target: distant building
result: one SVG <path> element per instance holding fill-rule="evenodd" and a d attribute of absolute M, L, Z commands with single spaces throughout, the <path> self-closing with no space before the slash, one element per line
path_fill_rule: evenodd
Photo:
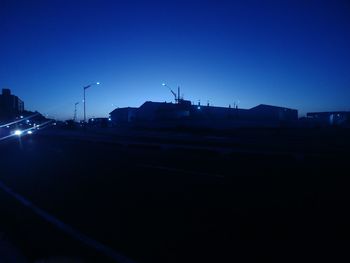
<path fill-rule="evenodd" d="M 137 108 L 127 107 L 123 108 L 118 108 L 109 113 L 112 122 L 115 123 L 126 123 L 134 121 L 136 116 L 136 112 Z"/>
<path fill-rule="evenodd" d="M 298 121 L 298 110 L 261 104 L 250 109 L 242 109 L 227 107 L 220 107 L 197 105 L 191 104 L 191 102 L 180 98 L 177 103 L 157 102 L 147 101 L 138 108 L 118 108 L 110 113 L 112 121 L 116 124 L 133 122 L 140 123 L 156 124 L 165 123 L 169 124 L 191 126 L 191 127 L 200 126 L 210 127 L 215 125 L 217 127 L 252 126 L 278 126 Z"/>
<path fill-rule="evenodd" d="M 339 126 L 349 124 L 350 120 L 350 112 L 348 111 L 335 111 L 333 112 L 313 112 L 307 113 L 307 119 L 315 124 L 323 126 Z"/>
<path fill-rule="evenodd" d="M 273 106 L 269 105 L 261 104 L 255 107 L 254 107 L 249 110 L 252 116 L 256 117 L 257 119 L 264 120 L 274 120 L 282 122 L 295 121 L 299 120 L 298 119 L 298 110 L 282 107 Z"/>
<path fill-rule="evenodd" d="M 172 120 L 177 120 L 186 118 L 190 117 L 191 105 L 190 101 L 183 100 L 179 100 L 179 102 L 175 104 L 173 103 L 159 102 L 155 102 L 147 101 L 137 109 L 136 116 L 136 120 L 141 121 L 149 121 Z"/>
<path fill-rule="evenodd" d="M 17 115 L 21 114 L 24 110 L 24 102 L 16 96 L 11 94 L 11 93 L 10 89 L 3 89 L 1 94 L 0 97 L 0 117 L 5 119 L 9 118 L 13 118 Z"/>
<path fill-rule="evenodd" d="M 88 121 L 88 126 L 91 127 L 98 127 L 102 128 L 109 127 L 110 125 L 110 119 L 108 118 L 90 118 Z"/>

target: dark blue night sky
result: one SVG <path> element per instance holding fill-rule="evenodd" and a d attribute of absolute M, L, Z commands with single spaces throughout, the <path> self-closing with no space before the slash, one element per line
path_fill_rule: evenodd
<path fill-rule="evenodd" d="M 89 88 L 87 95 L 88 116 L 106 116 L 114 107 L 139 106 L 146 100 L 159 101 L 171 101 L 173 97 L 169 91 L 160 84 L 164 82 L 175 89 L 180 84 L 186 99 L 206 104 L 208 100 L 215 106 L 227 106 L 238 101 L 241 108 L 249 108 L 261 103 L 297 108 L 302 116 L 306 111 L 339 110 L 350 110 L 350 1 L 323 1 L 262 1 L 129 1 L 27 0 L 0 0 L 0 88 L 7 87 L 24 100 L 27 109 L 34 110 L 59 118 L 72 118 L 75 101 L 82 101 L 82 86 L 99 80 L 102 85 Z"/>

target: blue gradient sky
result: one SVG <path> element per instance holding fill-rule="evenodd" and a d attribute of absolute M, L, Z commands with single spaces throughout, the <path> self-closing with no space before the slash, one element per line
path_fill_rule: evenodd
<path fill-rule="evenodd" d="M 100 81 L 102 85 L 88 89 L 87 98 L 88 116 L 106 116 L 114 107 L 139 106 L 146 100 L 159 101 L 172 101 L 172 94 L 160 84 L 166 82 L 175 89 L 179 84 L 186 98 L 192 101 L 206 103 L 208 99 L 213 105 L 226 106 L 240 100 L 240 108 L 249 108 L 261 103 L 298 108 L 301 116 L 308 111 L 337 110 L 350 110 L 350 1 L 307 1 L 299 1 L 198 1 L 102 1 L 55 0 L 39 1 L 0 0 L 0 88 L 7 87 L 24 100 L 27 109 L 34 110 L 60 118 L 72 118 L 75 101 L 82 101 L 82 87 L 94 81 Z M 82 102 L 79 108 L 79 116 L 82 117 Z"/>

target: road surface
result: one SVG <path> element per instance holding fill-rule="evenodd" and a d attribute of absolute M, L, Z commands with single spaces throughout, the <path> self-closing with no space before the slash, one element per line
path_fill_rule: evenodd
<path fill-rule="evenodd" d="M 237 153 L 225 155 L 216 152 L 196 150 L 180 150 L 165 148 L 125 145 L 59 136 L 46 136 L 39 134 L 9 141 L 1 144 L 1 169 L 0 180 L 3 185 L 32 204 L 27 206 L 0 188 L 1 212 L 0 229 L 28 262 L 45 259 L 71 259 L 75 262 L 114 262 L 116 258 L 108 252 L 113 252 L 132 262 L 206 262 L 261 261 L 265 259 L 277 259 L 284 261 L 300 255 L 305 251 L 312 255 L 311 245 L 320 244 L 325 245 L 338 242 L 339 248 L 349 240 L 347 208 L 349 204 L 349 181 L 347 173 L 347 156 L 317 157 L 299 159 L 289 156 Z M 57 225 L 34 210 L 39 209 L 59 222 Z M 90 243 L 79 239 L 76 234 L 89 239 Z M 59 227 L 60 222 L 74 233 Z"/>

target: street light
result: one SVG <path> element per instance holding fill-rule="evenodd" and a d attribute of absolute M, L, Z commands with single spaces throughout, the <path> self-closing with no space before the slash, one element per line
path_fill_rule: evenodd
<path fill-rule="evenodd" d="M 84 104 L 84 123 L 86 123 L 86 96 L 85 92 L 86 94 L 86 89 L 87 89 L 94 85 L 98 85 L 101 83 L 99 82 L 95 82 L 97 83 L 92 83 L 84 87 L 83 88 L 84 93 L 83 97 L 84 96 L 83 100 Z"/>
<path fill-rule="evenodd" d="M 75 104 L 74 115 L 73 120 L 75 123 L 77 116 L 77 106 L 79 103 L 80 102 L 76 102 Z"/>
<path fill-rule="evenodd" d="M 162 86 L 167 87 L 174 96 L 175 100 L 175 103 L 179 103 L 180 99 L 180 87 L 178 87 L 178 94 L 175 93 L 166 83 L 162 83 Z"/>

